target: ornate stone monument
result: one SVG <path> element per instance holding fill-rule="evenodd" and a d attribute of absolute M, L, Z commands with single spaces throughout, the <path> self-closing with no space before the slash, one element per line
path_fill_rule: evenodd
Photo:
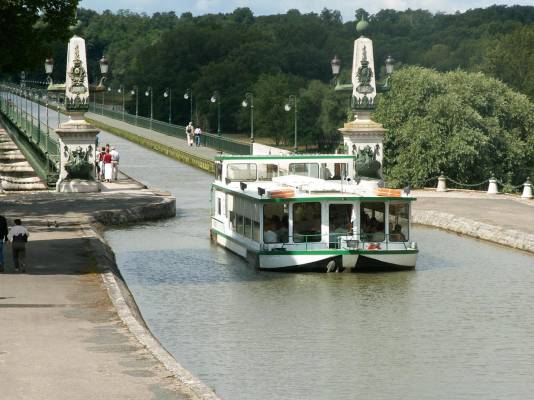
<path fill-rule="evenodd" d="M 96 137 L 99 131 L 84 120 L 84 114 L 88 109 L 89 89 L 85 45 L 84 39 L 75 36 L 70 39 L 68 47 L 66 81 L 64 87 L 66 113 L 69 117 L 69 121 L 62 123 L 56 131 L 60 141 L 60 174 L 56 187 L 58 192 L 96 192 L 100 190 L 99 182 L 95 178 Z M 53 85 L 61 88 L 63 85 Z"/>
<path fill-rule="evenodd" d="M 356 156 L 356 172 L 361 178 L 382 179 L 383 145 L 384 135 L 386 131 L 381 124 L 373 121 L 371 113 L 374 107 L 374 101 L 377 93 L 377 89 L 372 40 L 362 35 L 369 24 L 362 18 L 355 27 L 361 35 L 354 43 L 351 84 L 337 84 L 335 90 L 340 91 L 351 91 L 351 115 L 348 122 L 339 130 L 343 136 L 343 142 L 344 152 Z M 333 71 L 336 76 L 339 72 L 340 60 L 336 57 L 332 62 Z M 394 59 L 388 58 L 392 65 Z"/>

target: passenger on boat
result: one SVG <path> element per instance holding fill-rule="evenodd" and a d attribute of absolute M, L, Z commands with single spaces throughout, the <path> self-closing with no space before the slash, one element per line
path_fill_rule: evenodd
<path fill-rule="evenodd" d="M 282 218 L 282 220 L 278 222 L 277 228 L 276 232 L 278 236 L 280 242 L 285 243 L 287 243 L 289 234 L 288 227 L 288 217 L 289 216 L 285 215 Z"/>
<path fill-rule="evenodd" d="M 275 230 L 276 226 L 273 220 L 265 220 L 264 223 L 265 227 L 264 232 L 264 243 L 279 243 L 279 239 L 277 234 Z"/>
<path fill-rule="evenodd" d="M 390 234 L 390 239 L 391 241 L 402 242 L 406 241 L 405 235 L 402 232 L 402 227 L 398 224 L 396 224 L 393 231 Z"/>

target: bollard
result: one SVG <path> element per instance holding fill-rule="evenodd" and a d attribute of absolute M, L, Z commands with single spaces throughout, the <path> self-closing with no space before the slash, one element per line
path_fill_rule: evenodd
<path fill-rule="evenodd" d="M 523 185 L 523 191 L 521 197 L 521 198 L 528 199 L 533 199 L 532 184 L 529 177 L 528 176 L 524 184 Z"/>
<path fill-rule="evenodd" d="M 498 189 L 497 182 L 496 178 L 492 176 L 489 180 L 489 184 L 487 192 L 489 194 L 497 194 L 499 193 Z"/>
<path fill-rule="evenodd" d="M 439 192 L 446 192 L 448 191 L 446 183 L 446 178 L 443 174 L 438 177 L 438 183 L 436 191 Z"/>

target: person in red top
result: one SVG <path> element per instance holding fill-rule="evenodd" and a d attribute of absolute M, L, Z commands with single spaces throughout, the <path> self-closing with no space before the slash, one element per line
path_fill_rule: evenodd
<path fill-rule="evenodd" d="M 107 182 L 111 182 L 112 178 L 112 156 L 110 152 L 109 147 L 103 157 L 104 171 L 104 181 Z"/>

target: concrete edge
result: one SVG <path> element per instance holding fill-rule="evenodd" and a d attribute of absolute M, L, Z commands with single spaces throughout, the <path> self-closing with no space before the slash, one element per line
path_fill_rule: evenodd
<path fill-rule="evenodd" d="M 119 317 L 140 344 L 148 350 L 178 381 L 182 389 L 191 399 L 200 400 L 221 400 L 214 391 L 186 369 L 170 354 L 152 333 L 148 327 L 116 263 L 114 252 L 100 233 L 107 227 L 129 223 L 140 222 L 172 217 L 176 212 L 175 198 L 170 196 L 162 196 L 160 203 L 136 207 L 122 211 L 105 211 L 96 213 L 88 219 L 88 224 L 83 224 L 81 228 L 94 256 L 98 266 L 104 272 L 100 274 L 103 284 L 112 303 Z"/>
<path fill-rule="evenodd" d="M 86 121 L 98 128 L 108 131 L 108 132 L 142 146 L 189 165 L 214 174 L 215 165 L 214 160 L 206 159 L 197 155 L 189 153 L 144 137 L 131 133 L 119 128 L 114 127 L 93 119 L 86 117 Z"/>
<path fill-rule="evenodd" d="M 502 245 L 529 252 L 534 254 L 534 235 L 511 229 L 507 229 L 497 226 L 481 222 L 447 213 L 427 210 L 412 210 L 412 222 L 418 224 L 430 226 L 466 235 L 474 238 L 488 241 Z"/>

